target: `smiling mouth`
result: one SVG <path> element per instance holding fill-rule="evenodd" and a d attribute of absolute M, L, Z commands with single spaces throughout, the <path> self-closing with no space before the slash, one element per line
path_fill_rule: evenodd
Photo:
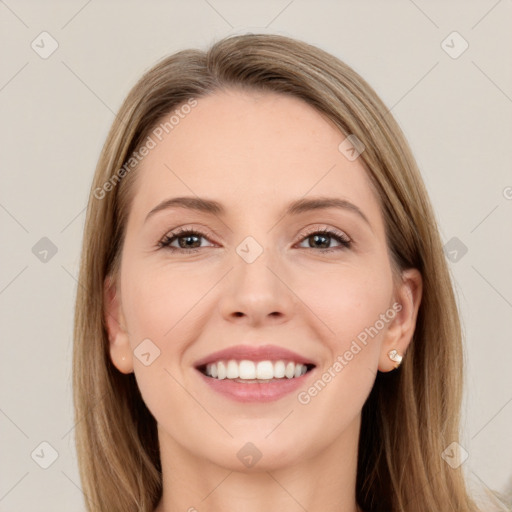
<path fill-rule="evenodd" d="M 197 368 L 201 373 L 207 377 L 218 380 L 229 380 L 241 383 L 263 383 L 284 380 L 284 381 L 301 377 L 313 369 L 316 365 L 297 363 L 292 361 L 278 360 L 264 360 L 260 361 L 244 360 L 232 360 L 220 360 L 216 362 L 200 366 Z"/>

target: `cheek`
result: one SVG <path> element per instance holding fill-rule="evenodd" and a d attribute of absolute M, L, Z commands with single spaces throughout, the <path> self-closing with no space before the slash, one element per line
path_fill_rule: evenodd
<path fill-rule="evenodd" d="M 206 293 L 210 285 L 208 279 L 198 279 L 186 272 L 157 267 L 149 268 L 143 264 L 134 262 L 126 265 L 122 285 L 123 307 L 132 344 L 142 337 L 154 339 L 158 345 L 167 345 L 167 340 L 175 337 L 174 332 L 180 328 L 182 322 L 188 323 L 193 315 L 194 306 L 200 297 Z"/>
<path fill-rule="evenodd" d="M 377 339 L 384 332 L 387 323 L 380 321 L 381 315 L 385 314 L 391 304 L 393 289 L 391 271 L 384 263 L 372 266 L 340 266 L 334 270 L 324 272 L 317 272 L 314 282 L 308 281 L 303 281 L 300 286 L 301 290 L 298 294 L 302 297 L 307 297 L 306 303 L 326 328 L 327 338 L 331 340 L 331 350 L 335 351 L 337 355 L 348 349 L 352 341 L 358 339 L 364 344 L 365 336 L 369 339 Z M 377 325 L 378 335 L 372 328 Z M 368 335 L 369 329 L 373 335 Z"/>
<path fill-rule="evenodd" d="M 134 372 L 142 395 L 148 407 L 154 414 L 171 404 L 175 407 L 181 407 L 181 400 L 188 400 L 178 382 L 183 382 L 183 364 L 185 355 L 190 344 L 200 336 L 204 326 L 201 315 L 203 304 L 200 299 L 206 295 L 216 281 L 212 272 L 201 274 L 189 267 L 180 269 L 170 267 L 166 265 L 149 265 L 141 261 L 127 258 L 123 265 L 121 281 L 123 309 L 128 329 L 130 344 L 134 354 Z M 149 352 L 151 364 L 145 366 L 143 357 L 138 357 Z"/>
<path fill-rule="evenodd" d="M 324 339 L 324 346 L 327 350 L 328 357 L 322 361 L 322 367 L 317 370 L 316 379 L 309 382 L 308 387 L 298 390 L 297 399 L 303 429 L 314 431 L 319 429 L 318 418 L 325 418 L 320 422 L 321 428 L 315 449 L 321 448 L 326 439 L 333 439 L 349 426 L 360 412 L 373 386 L 377 370 L 382 338 L 390 321 L 382 321 L 391 304 L 393 289 L 391 273 L 386 271 L 385 266 L 377 267 L 373 270 L 367 266 L 365 270 L 353 268 L 346 268 L 328 275 L 320 275 L 316 285 L 308 287 L 309 306 L 330 329 Z M 302 293 L 306 292 L 305 284 Z"/>
<path fill-rule="evenodd" d="M 165 423 L 170 417 L 170 411 L 180 410 L 183 414 L 178 419 L 174 418 L 172 429 L 185 430 L 194 420 L 194 414 L 200 414 L 199 410 L 191 410 L 191 398 L 183 389 L 183 376 L 180 365 L 190 340 L 198 336 L 193 330 L 199 328 L 193 320 L 194 314 L 193 306 L 197 303 L 199 296 L 207 291 L 207 283 L 194 282 L 191 286 L 191 276 L 185 273 L 154 266 L 128 259 L 123 263 L 122 288 L 123 311 L 126 319 L 131 347 L 134 352 L 134 372 L 140 392 L 146 405 L 159 423 Z M 139 355 L 149 352 L 150 362 L 147 366 Z"/>

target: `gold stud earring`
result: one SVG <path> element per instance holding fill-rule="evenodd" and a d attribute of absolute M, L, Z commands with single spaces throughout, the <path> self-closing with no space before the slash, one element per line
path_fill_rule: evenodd
<path fill-rule="evenodd" d="M 399 367 L 401 363 L 403 358 L 399 355 L 397 350 L 395 349 L 392 350 L 388 352 L 388 357 L 393 361 L 396 363 L 395 368 L 395 369 Z"/>

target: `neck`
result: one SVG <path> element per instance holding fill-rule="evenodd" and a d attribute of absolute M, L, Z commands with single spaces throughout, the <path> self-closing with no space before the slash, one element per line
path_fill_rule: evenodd
<path fill-rule="evenodd" d="M 280 466 L 278 456 L 264 464 L 265 456 L 253 468 L 244 471 L 228 466 L 221 466 L 206 458 L 197 456 L 178 443 L 159 427 L 159 435 L 163 480 L 163 496 L 155 512 L 216 512 L 224 510 L 243 510 L 247 512 L 260 512 L 264 510 L 279 510 L 285 512 L 360 512 L 355 497 L 357 458 L 360 416 L 351 424 L 334 444 L 315 452 L 313 456 L 303 455 L 292 464 Z"/>

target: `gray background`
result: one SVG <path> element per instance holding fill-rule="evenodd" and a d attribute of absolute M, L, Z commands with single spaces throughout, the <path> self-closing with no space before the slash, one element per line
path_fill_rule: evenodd
<path fill-rule="evenodd" d="M 413 149 L 437 213 L 462 312 L 468 368 L 461 446 L 470 454 L 462 466 L 476 493 L 488 487 L 504 493 L 512 493 L 512 383 L 511 366 L 512 288 L 512 169 L 512 69 L 511 48 L 512 4 L 511 0 L 463 2 L 391 1 L 259 1 L 193 0 L 188 2 L 88 1 L 45 2 L 10 0 L 0 2 L 1 65 L 0 72 L 1 159 L 0 220 L 2 232 L 0 277 L 1 337 L 0 378 L 0 511 L 84 511 L 75 454 L 71 391 L 72 324 L 79 255 L 88 192 L 100 149 L 122 100 L 140 75 L 162 57 L 183 48 L 205 46 L 231 33 L 271 32 L 300 38 L 335 54 L 354 68 L 377 90 L 404 130 Z M 51 49 L 52 40 L 42 32 L 47 31 L 59 46 L 47 59 L 39 55 Z M 46 470 L 39 466 L 52 462 L 52 449 L 40 442 L 46 441 L 59 455 Z M 465 42 L 451 32 L 456 31 L 470 46 L 459 56 Z M 53 256 L 48 242 L 46 236 L 58 251 Z"/>

